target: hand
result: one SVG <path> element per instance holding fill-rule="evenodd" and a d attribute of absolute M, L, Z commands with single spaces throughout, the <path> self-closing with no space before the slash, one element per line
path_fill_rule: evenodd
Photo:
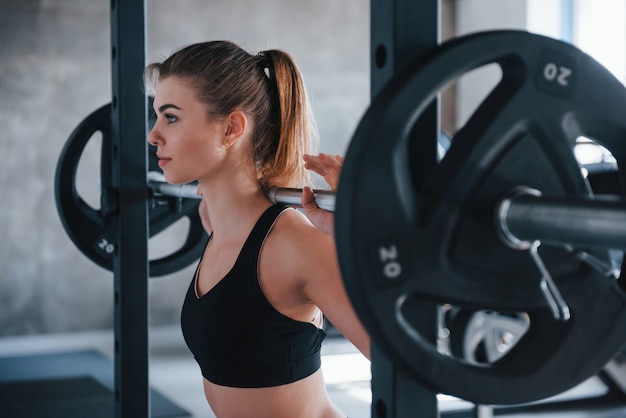
<path fill-rule="evenodd" d="M 320 153 L 318 156 L 304 155 L 305 164 L 305 168 L 312 170 L 324 177 L 324 178 L 334 192 L 338 186 L 340 172 L 343 162 L 343 158 L 339 155 L 332 156 L 327 154 Z M 329 235 L 334 236 L 334 213 L 321 209 L 316 205 L 313 192 L 309 187 L 304 187 L 302 195 L 302 206 L 309 220 L 318 228 Z"/>
<path fill-rule="evenodd" d="M 344 158 L 339 155 L 330 155 L 321 153 L 317 156 L 306 154 L 304 156 L 305 168 L 313 171 L 322 176 L 334 192 L 338 186 L 340 172 L 343 164 Z"/>
<path fill-rule="evenodd" d="M 212 227 L 210 221 L 208 210 L 206 203 L 204 199 L 201 199 L 201 200 L 198 207 L 198 211 L 201 221 L 203 227 L 209 235 L 212 233 Z"/>
<path fill-rule="evenodd" d="M 318 207 L 315 201 L 313 190 L 309 187 L 304 187 L 302 194 L 302 206 L 308 219 L 319 229 L 331 236 L 334 237 L 334 213 L 322 209 Z"/>

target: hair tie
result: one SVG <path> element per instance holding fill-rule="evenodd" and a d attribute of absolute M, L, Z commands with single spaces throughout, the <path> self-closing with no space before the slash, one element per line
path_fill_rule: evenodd
<path fill-rule="evenodd" d="M 261 60 L 261 66 L 262 70 L 267 78 L 271 80 L 271 72 L 269 64 L 269 62 L 266 55 L 265 56 L 266 51 L 259 51 L 257 55 Z"/>

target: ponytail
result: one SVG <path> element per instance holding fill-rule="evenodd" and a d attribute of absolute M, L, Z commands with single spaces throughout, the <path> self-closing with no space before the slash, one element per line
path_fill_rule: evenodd
<path fill-rule="evenodd" d="M 304 168 L 303 155 L 314 151 L 318 144 L 318 137 L 304 82 L 298 69 L 290 55 L 280 50 L 270 50 L 259 53 L 260 58 L 265 60 L 267 67 L 263 69 L 271 88 L 275 89 L 275 93 L 272 98 L 274 102 L 270 113 L 274 114 L 274 122 L 278 127 L 275 147 L 269 147 L 275 150 L 261 158 L 258 162 L 260 184 L 266 190 L 272 187 L 302 187 L 310 183 L 308 171 Z M 263 137 L 258 137 L 259 142 L 263 141 Z"/>

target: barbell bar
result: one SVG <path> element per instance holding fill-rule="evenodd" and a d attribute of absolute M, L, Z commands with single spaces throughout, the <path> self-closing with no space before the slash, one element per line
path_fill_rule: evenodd
<path fill-rule="evenodd" d="M 595 247 L 617 249 L 626 249 L 626 202 L 613 196 L 600 198 L 587 198 L 575 196 L 542 196 L 538 190 L 520 186 L 506 196 L 496 205 L 494 219 L 497 232 L 504 243 L 515 249 L 527 250 L 535 240 L 547 244 L 561 245 L 569 247 Z M 190 183 L 176 185 L 167 183 L 161 173 L 152 171 L 148 175 L 148 186 L 156 197 L 161 196 L 196 199 L 200 199 L 196 184 Z M 302 188 L 271 188 L 267 195 L 272 202 L 296 207 L 301 206 Z M 314 193 L 316 204 L 321 208 L 328 211 L 335 211 L 335 195 L 333 191 L 315 189 Z"/>
<path fill-rule="evenodd" d="M 148 186 L 152 191 L 155 196 L 164 196 L 196 199 L 200 199 L 198 193 L 196 184 L 190 183 L 176 185 L 167 183 L 160 172 L 150 171 L 147 177 Z M 268 196 L 272 202 L 297 207 L 301 206 L 302 189 L 294 188 L 273 188 L 268 191 Z M 321 208 L 328 211 L 334 211 L 335 207 L 335 195 L 332 191 L 313 189 L 316 204 Z"/>
<path fill-rule="evenodd" d="M 545 244 L 554 243 L 576 246 L 618 249 L 626 249 L 626 202 L 613 196 L 596 197 L 592 198 L 565 196 L 542 196 L 538 190 L 524 187 L 515 190 L 511 195 L 504 198 L 498 205 L 496 211 L 496 221 L 500 235 L 504 242 L 515 248 L 528 249 L 533 241 L 540 241 Z"/>

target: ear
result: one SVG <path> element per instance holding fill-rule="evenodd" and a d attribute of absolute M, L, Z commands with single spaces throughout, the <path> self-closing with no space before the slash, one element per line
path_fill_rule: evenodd
<path fill-rule="evenodd" d="M 226 122 L 227 122 L 226 127 L 224 138 L 225 144 L 229 147 L 236 143 L 240 139 L 244 137 L 247 129 L 247 117 L 244 112 L 238 110 L 228 114 Z"/>

